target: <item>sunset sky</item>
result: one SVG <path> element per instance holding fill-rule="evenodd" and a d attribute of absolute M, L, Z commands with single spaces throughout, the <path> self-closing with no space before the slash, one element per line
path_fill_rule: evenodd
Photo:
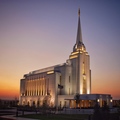
<path fill-rule="evenodd" d="M 82 33 L 83 41 L 90 56 L 90 67 L 92 71 L 92 93 L 102 93 L 111 94 L 114 99 L 120 99 L 120 0 L 0 0 L 0 99 L 14 99 L 15 97 L 19 97 L 20 79 L 22 79 L 23 75 L 31 71 L 66 62 L 72 50 L 76 40 L 78 20 L 78 10 L 80 7 L 81 13 L 80 17 L 81 21 Z"/>

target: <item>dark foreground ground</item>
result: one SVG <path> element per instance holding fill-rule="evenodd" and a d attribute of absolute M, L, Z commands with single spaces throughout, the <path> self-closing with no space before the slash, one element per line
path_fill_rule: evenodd
<path fill-rule="evenodd" d="M 0 120 L 15 120 L 13 119 L 4 118 L 0 117 Z"/>
<path fill-rule="evenodd" d="M 30 118 L 42 120 L 92 120 L 93 115 L 83 114 L 73 114 L 75 115 L 69 114 L 60 114 L 48 115 L 44 115 L 36 114 L 38 115 L 33 114 L 35 115 L 31 114 L 29 115 L 25 115 L 20 117 L 29 118 Z M 119 120 L 118 114 L 110 114 L 109 116 L 109 120 Z M 102 120 L 104 120 L 103 118 Z"/>
<path fill-rule="evenodd" d="M 77 115 L 73 115 L 69 114 L 70 115 L 66 114 L 60 114 L 46 115 L 38 115 L 40 114 L 35 115 L 29 114 L 31 115 L 25 115 L 20 117 L 31 118 L 43 120 L 83 120 L 87 119 L 89 115 L 85 114 L 87 115 L 80 115 L 82 114 Z"/>
<path fill-rule="evenodd" d="M 5 110 L 0 110 L 0 120 L 14 120 L 12 119 L 8 118 L 10 119 L 6 118 L 2 118 L 2 116 L 9 115 L 15 115 L 15 112 L 13 111 L 7 110 L 9 111 Z"/>
<path fill-rule="evenodd" d="M 19 117 L 28 118 L 42 120 L 93 120 L 92 117 L 93 119 L 93 115 L 85 114 L 38 114 L 40 113 L 36 114 L 34 113 L 33 115 L 32 113 L 28 115 L 27 114 L 21 115 L 18 114 Z M 4 111 L 0 110 L 0 120 L 12 120 L 14 119 L 3 118 L 1 117 L 7 115 L 11 115 L 16 116 L 16 111 L 14 110 L 10 110 L 6 111 L 8 110 L 2 110 Z M 120 116 L 116 113 L 112 114 L 109 114 L 109 118 L 108 120 L 120 120 L 119 117 Z M 105 120 L 107 119 L 102 118 L 104 119 L 100 119 L 101 120 Z M 99 116 L 98 119 L 94 119 L 96 120 L 100 120 L 99 119 Z"/>

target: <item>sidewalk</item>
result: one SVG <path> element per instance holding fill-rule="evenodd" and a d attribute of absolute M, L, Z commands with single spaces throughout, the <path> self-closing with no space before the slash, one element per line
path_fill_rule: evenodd
<path fill-rule="evenodd" d="M 24 118 L 20 117 L 15 117 L 15 115 L 7 115 L 5 116 L 0 116 L 0 117 L 5 118 L 7 118 L 11 120 L 39 120 L 37 119 Z"/>
<path fill-rule="evenodd" d="M 22 112 L 20 111 L 18 112 L 18 117 L 16 117 L 16 109 L 11 109 L 9 110 L 8 108 L 7 110 L 0 110 L 0 113 L 3 114 L 4 113 L 4 114 L 7 113 L 6 115 L 0 115 L 0 118 L 5 118 L 9 120 L 38 120 L 38 119 L 31 119 L 31 118 L 22 118 L 22 117 L 19 117 L 20 115 L 22 115 Z M 25 110 L 24 114 L 37 114 L 35 112 L 26 112 Z M 10 114 L 8 114 L 9 112 Z M 11 114 L 11 113 L 13 113 Z M 39 120 L 41 120 L 39 119 Z M 1 111 L 2 111 L 2 112 Z M 7 114 L 8 114 L 8 115 Z"/>

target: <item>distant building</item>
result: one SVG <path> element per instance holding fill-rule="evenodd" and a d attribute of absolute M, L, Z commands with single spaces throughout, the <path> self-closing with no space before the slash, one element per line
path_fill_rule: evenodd
<path fill-rule="evenodd" d="M 96 99 L 100 104 L 101 107 L 104 103 L 104 101 L 107 101 L 108 105 L 112 106 L 111 105 L 112 99 L 111 95 L 95 94 L 91 94 L 91 77 L 90 62 L 90 58 L 82 39 L 81 25 L 80 22 L 80 11 L 79 9 L 78 16 L 78 25 L 77 36 L 75 44 L 73 48 L 73 50 L 69 56 L 69 60 L 68 58 L 65 63 L 56 65 L 54 66 L 45 68 L 30 72 L 29 73 L 24 75 L 23 79 L 20 80 L 20 103 L 21 105 L 40 106 L 45 102 L 51 106 L 62 107 L 69 107 L 73 108 L 76 107 L 75 96 L 76 93 L 80 94 L 80 102 L 77 107 L 90 107 L 94 106 Z"/>

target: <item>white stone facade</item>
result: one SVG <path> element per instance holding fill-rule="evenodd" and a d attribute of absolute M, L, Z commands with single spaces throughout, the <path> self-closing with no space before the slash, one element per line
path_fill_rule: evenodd
<path fill-rule="evenodd" d="M 69 58 L 65 63 L 42 69 L 30 72 L 30 73 L 24 75 L 23 79 L 20 80 L 20 105 L 40 106 L 44 103 L 42 102 L 46 102 L 50 105 L 48 106 L 54 106 L 58 107 L 61 106 L 61 107 L 65 106 L 69 107 L 71 102 L 65 99 L 74 99 L 75 94 L 78 93 L 81 95 L 86 95 L 91 94 L 91 77 L 90 62 L 90 58 L 87 51 L 86 50 L 85 46 L 82 41 L 82 37 L 80 21 L 80 12 L 79 10 L 78 25 L 78 30 L 77 35 L 76 42 L 73 48 L 73 52 L 70 54 Z"/>

